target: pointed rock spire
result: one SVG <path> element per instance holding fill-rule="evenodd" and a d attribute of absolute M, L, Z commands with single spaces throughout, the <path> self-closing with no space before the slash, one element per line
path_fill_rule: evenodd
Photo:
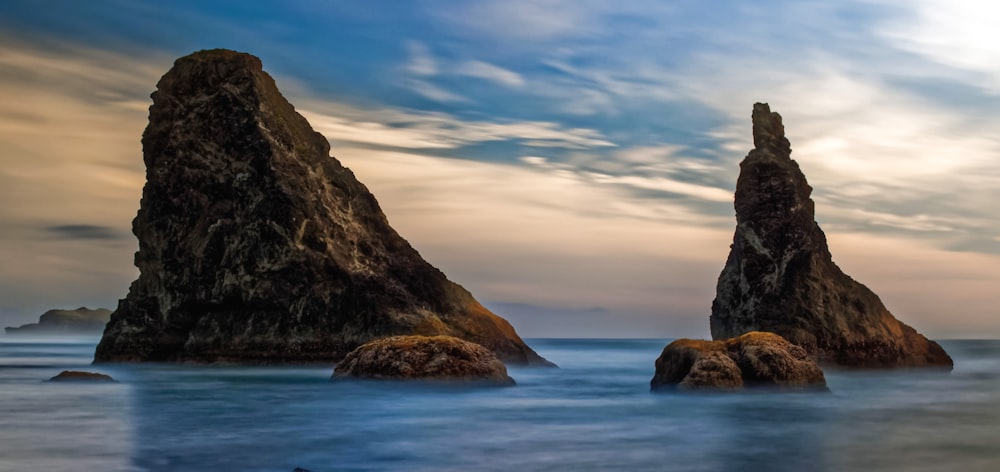
<path fill-rule="evenodd" d="M 754 148 L 742 162 L 735 195 L 737 225 L 730 253 L 717 285 L 717 294 L 712 306 L 711 331 L 714 339 L 727 339 L 752 331 L 773 332 L 804 348 L 822 362 L 857 367 L 952 366 L 952 360 L 938 344 L 929 340 L 895 318 L 872 291 L 843 273 L 832 260 L 824 233 L 814 219 L 814 204 L 810 197 L 812 189 L 795 161 L 790 158 L 791 151 L 780 115 L 771 111 L 767 104 L 757 103 L 752 109 Z"/>

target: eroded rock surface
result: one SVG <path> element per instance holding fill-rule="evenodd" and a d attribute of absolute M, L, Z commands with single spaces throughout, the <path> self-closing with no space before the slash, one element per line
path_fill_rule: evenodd
<path fill-rule="evenodd" d="M 715 341 L 679 339 L 666 346 L 655 364 L 656 371 L 650 385 L 653 390 L 668 390 L 672 389 L 689 390 L 739 390 L 748 387 L 772 387 L 793 389 L 826 390 L 825 374 L 803 348 L 792 344 L 774 333 L 752 332 L 735 338 Z"/>
<path fill-rule="evenodd" d="M 473 296 L 424 260 L 388 223 L 373 195 L 330 154 L 329 144 L 281 95 L 256 56 L 224 50 L 209 50 L 182 57 L 158 83 L 142 140 L 147 176 L 139 211 L 132 225 L 140 244 L 134 260 L 141 273 L 111 318 L 95 356 L 95 362 L 126 362 L 139 361 L 268 363 L 335 362 L 359 345 L 378 338 L 404 334 L 451 335 L 483 345 L 509 363 L 549 365 L 521 340 L 509 323 L 483 307 Z"/>
<path fill-rule="evenodd" d="M 931 341 L 894 317 L 871 290 L 848 276 L 833 262 L 824 233 L 815 221 L 811 188 L 796 162 L 789 157 L 791 152 L 780 115 L 771 112 L 767 104 L 756 103 L 752 113 L 754 148 L 742 162 L 735 197 L 737 225 L 730 254 L 718 281 L 717 294 L 712 306 L 711 331 L 713 339 L 726 339 L 752 331 L 771 331 L 804 348 L 821 362 L 851 367 L 874 368 L 937 366 L 951 368 L 952 360 L 936 342 Z"/>
<path fill-rule="evenodd" d="M 336 366 L 333 378 L 360 378 L 390 380 L 427 380 L 466 383 L 482 383 L 496 385 L 514 385 L 514 380 L 508 376 L 505 365 L 488 348 L 450 336 L 397 336 L 373 341 L 359 347 L 350 353 Z"/>

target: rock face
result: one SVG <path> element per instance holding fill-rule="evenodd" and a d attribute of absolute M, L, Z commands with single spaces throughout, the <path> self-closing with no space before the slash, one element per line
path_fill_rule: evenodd
<path fill-rule="evenodd" d="M 777 387 L 787 389 L 826 390 L 825 378 L 821 369 L 803 348 L 794 345 L 776 334 L 761 332 L 751 332 L 732 339 L 714 341 L 679 339 L 666 346 L 655 364 L 656 370 L 650 386 L 654 390 L 703 390 L 735 390 L 758 387 Z"/>
<path fill-rule="evenodd" d="M 72 310 L 56 309 L 48 311 L 41 315 L 39 322 L 23 325 L 19 327 L 5 327 L 6 334 L 13 335 L 79 334 L 101 334 L 110 318 L 111 311 L 103 308 L 91 310 L 83 307 Z"/>
<path fill-rule="evenodd" d="M 62 371 L 61 373 L 48 380 L 60 382 L 65 381 L 85 381 L 89 382 L 93 381 L 102 382 L 115 382 L 113 378 L 105 374 L 80 371 Z"/>
<path fill-rule="evenodd" d="M 480 383 L 496 385 L 514 385 L 514 380 L 508 376 L 505 365 L 488 348 L 450 336 L 397 336 L 373 341 L 359 347 L 350 353 L 336 366 L 333 378 L 360 378 L 390 380 L 427 380 L 464 383 Z"/>
<path fill-rule="evenodd" d="M 133 230 L 140 243 L 134 260 L 141 273 L 115 311 L 95 354 L 95 362 L 129 362 L 136 361 L 274 363 L 336 362 L 360 344 L 382 337 L 404 334 L 451 335 L 481 344 L 511 363 L 550 365 L 523 342 L 508 322 L 492 313 L 426 261 L 390 226 L 372 194 L 330 154 L 329 144 L 282 96 L 256 56 L 224 50 L 209 50 L 180 58 L 157 85 L 142 141 L 147 180 Z"/>
<path fill-rule="evenodd" d="M 853 367 L 874 368 L 935 366 L 952 367 L 952 360 L 940 346 L 894 318 L 872 291 L 843 273 L 832 260 L 824 233 L 814 220 L 814 204 L 810 197 L 812 189 L 795 161 L 790 158 L 791 151 L 780 115 L 771 112 L 767 104 L 756 103 L 752 112 L 754 148 L 742 162 L 735 197 L 737 225 L 730 254 L 718 281 L 717 294 L 712 306 L 711 331 L 714 339 L 726 339 L 751 331 L 771 331 L 804 348 L 821 362 Z"/>

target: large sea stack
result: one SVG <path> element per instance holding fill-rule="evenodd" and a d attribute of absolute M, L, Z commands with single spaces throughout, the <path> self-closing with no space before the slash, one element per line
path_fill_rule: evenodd
<path fill-rule="evenodd" d="M 804 348 L 822 363 L 851 367 L 876 368 L 936 366 L 951 368 L 952 360 L 940 346 L 893 317 L 876 294 L 844 273 L 832 260 L 824 233 L 815 221 L 810 187 L 796 162 L 790 158 L 791 151 L 780 115 L 771 112 L 767 104 L 756 103 L 752 113 L 754 148 L 742 162 L 735 195 L 737 225 L 730 254 L 718 281 L 717 294 L 712 306 L 711 331 L 714 339 L 727 339 L 752 331 L 773 332 Z"/>
<path fill-rule="evenodd" d="M 389 225 L 373 194 L 330 154 L 329 143 L 284 99 L 256 56 L 225 50 L 208 50 L 178 59 L 157 85 L 142 142 L 147 178 L 133 230 L 140 243 L 134 262 L 141 273 L 112 316 L 95 354 L 95 362 L 203 362 L 282 363 L 336 362 L 359 345 L 378 338 L 402 334 L 450 335 L 485 346 L 507 363 L 550 365 L 523 342 L 508 322 L 487 310 L 468 292 L 426 261 Z"/>

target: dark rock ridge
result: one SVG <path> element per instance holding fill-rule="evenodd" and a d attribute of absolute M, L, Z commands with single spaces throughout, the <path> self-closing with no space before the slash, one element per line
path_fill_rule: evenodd
<path fill-rule="evenodd" d="M 50 381 L 60 382 L 67 381 L 85 381 L 90 382 L 94 381 L 101 382 L 116 382 L 111 376 L 104 374 L 81 371 L 64 371 L 48 380 Z"/>
<path fill-rule="evenodd" d="M 41 315 L 38 323 L 26 324 L 19 327 L 5 327 L 5 333 L 11 335 L 36 335 L 59 334 L 101 334 L 110 318 L 111 311 L 103 308 L 91 309 L 81 307 L 74 310 L 56 309 L 47 311 Z"/>
<path fill-rule="evenodd" d="M 843 273 L 832 260 L 824 233 L 815 221 L 811 188 L 796 162 L 789 157 L 791 152 L 780 115 L 771 112 L 767 104 L 756 103 L 752 112 L 754 148 L 742 162 L 735 195 L 737 225 L 730 254 L 718 281 L 717 294 L 712 306 L 711 332 L 714 339 L 726 339 L 751 331 L 771 331 L 804 348 L 821 362 L 853 367 L 872 368 L 937 366 L 951 368 L 952 360 L 940 346 L 894 318 L 872 291 Z"/>
<path fill-rule="evenodd" d="M 388 223 L 373 194 L 330 154 L 329 143 L 284 99 L 256 56 L 225 50 L 207 50 L 180 58 L 158 83 L 142 140 L 147 179 L 133 230 L 140 243 L 134 262 L 141 273 L 113 315 L 95 354 L 95 362 L 163 361 L 167 362 L 308 363 L 337 361 L 357 346 L 377 338 L 404 334 L 451 335 L 486 346 L 508 363 L 550 365 L 523 342 L 509 323 L 483 307 L 471 294 L 428 263 Z"/>
<path fill-rule="evenodd" d="M 818 390 L 826 391 L 826 382 L 822 370 L 803 348 L 792 344 L 774 333 L 751 332 L 732 339 L 714 341 L 679 339 L 667 345 L 655 363 L 656 370 L 651 382 L 652 390 L 738 390 L 746 388 L 773 387 L 785 389 Z"/>
<path fill-rule="evenodd" d="M 505 365 L 488 348 L 450 336 L 396 336 L 376 340 L 362 345 L 350 353 L 336 366 L 333 378 L 356 378 L 390 380 L 428 380 L 455 383 L 470 383 L 500 385 L 514 385 L 514 380 L 508 376 Z"/>

